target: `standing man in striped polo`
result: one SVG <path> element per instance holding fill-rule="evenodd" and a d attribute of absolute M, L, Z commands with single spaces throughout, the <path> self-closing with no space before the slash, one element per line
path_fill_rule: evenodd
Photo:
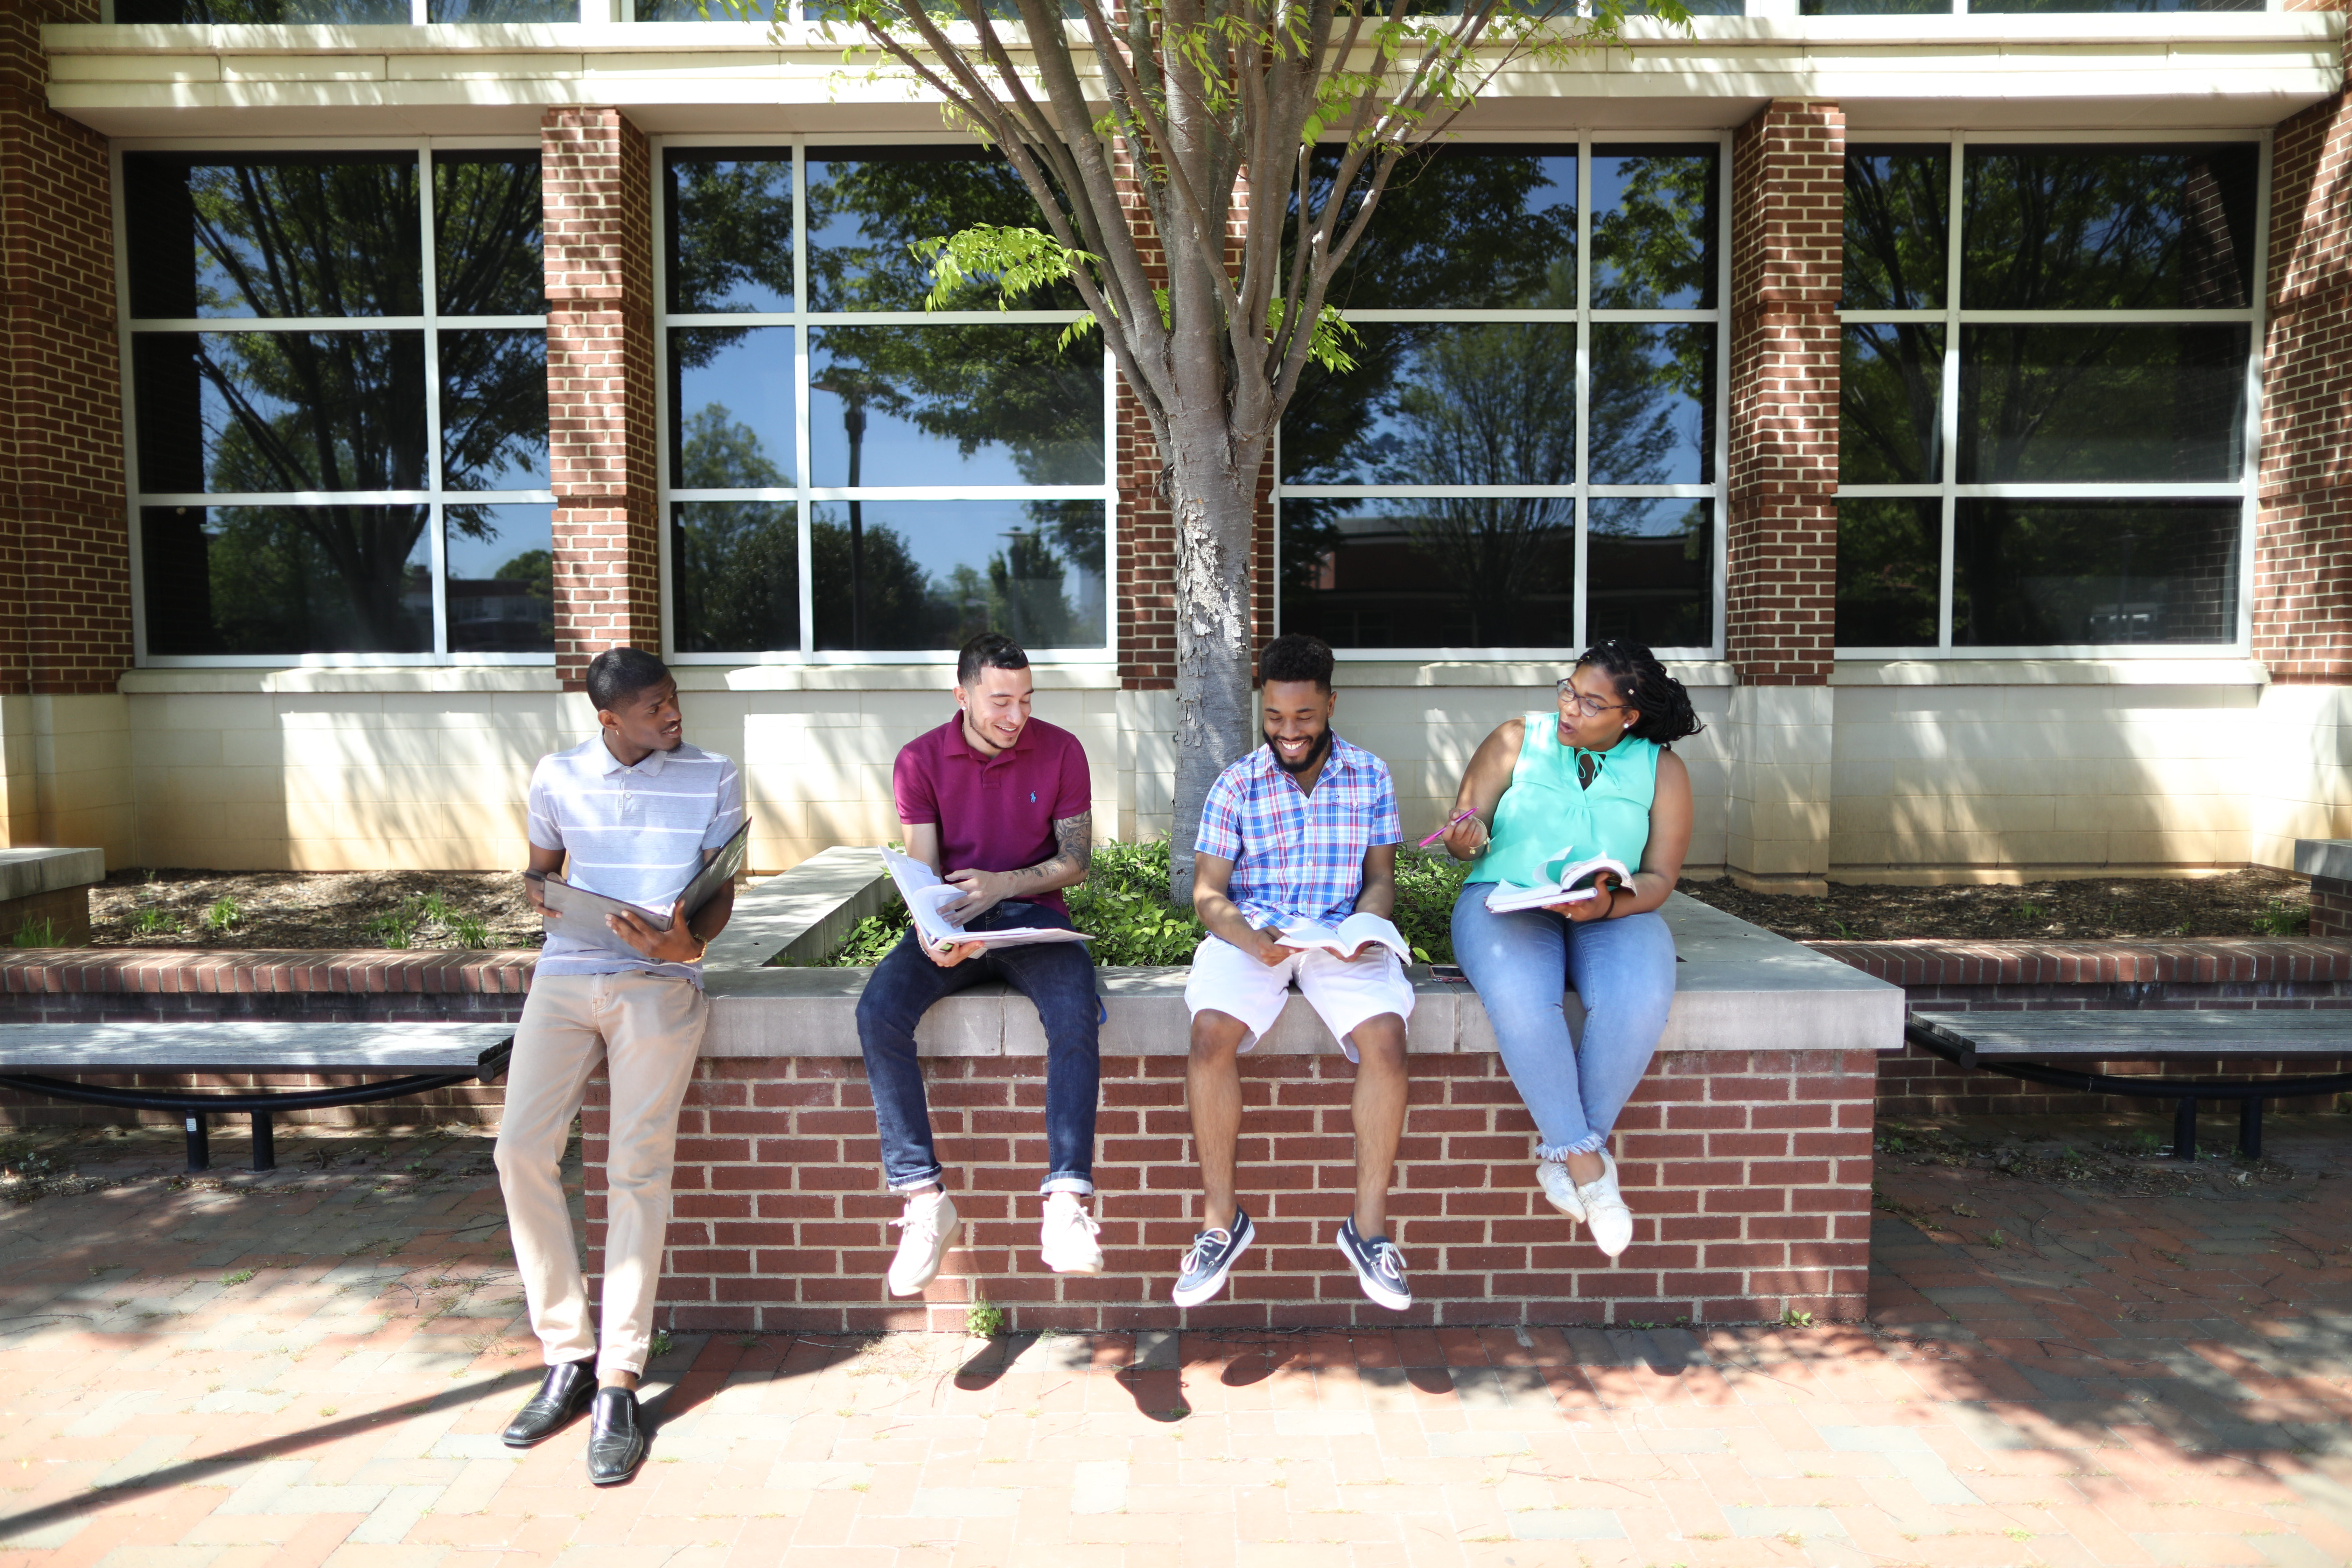
<path fill-rule="evenodd" d="M 731 886 L 688 919 L 678 897 L 711 853 L 727 843 L 745 818 L 740 780 L 734 762 L 684 743 L 677 684 L 657 657 L 623 647 L 598 655 L 585 676 L 601 733 L 539 763 L 529 786 L 530 870 L 539 878 L 562 870 L 571 885 L 646 908 L 671 910 L 671 927 L 659 932 L 629 914 L 608 918 L 635 957 L 551 931 L 540 956 L 514 1045 L 496 1159 L 531 1323 L 549 1369 L 541 1388 L 504 1431 L 506 1445 L 523 1448 L 548 1437 L 593 1404 L 586 1464 L 593 1484 L 625 1482 L 643 1462 L 646 1445 L 635 1393 L 648 1355 L 669 1205 L 678 1110 L 698 1059 L 709 1014 L 699 968 L 706 948 L 731 915 Z M 611 1121 L 605 1166 L 607 1222 L 600 1339 L 593 1326 L 558 1169 L 572 1122 L 600 1058 L 610 1076 Z"/>

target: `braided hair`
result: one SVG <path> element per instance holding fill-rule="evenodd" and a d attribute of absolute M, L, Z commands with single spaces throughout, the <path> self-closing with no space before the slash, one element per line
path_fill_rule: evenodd
<path fill-rule="evenodd" d="M 1595 667 L 1610 677 L 1621 699 L 1632 704 L 1639 715 L 1627 732 L 1664 746 L 1703 731 L 1685 686 L 1671 676 L 1647 646 L 1611 637 L 1586 649 L 1576 662 L 1578 668 Z"/>

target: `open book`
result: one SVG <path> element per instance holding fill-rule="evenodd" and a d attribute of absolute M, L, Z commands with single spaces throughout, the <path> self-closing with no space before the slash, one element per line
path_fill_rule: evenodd
<path fill-rule="evenodd" d="M 969 932 L 949 921 L 942 912 L 943 907 L 963 898 L 964 890 L 944 880 L 921 861 L 884 847 L 881 853 L 923 939 L 938 948 L 973 942 L 991 948 L 1045 942 L 1087 941 L 1087 934 L 1059 927 L 1011 927 Z"/>
<path fill-rule="evenodd" d="M 1280 929 L 1276 939 L 1280 945 L 1299 950 L 1321 949 L 1344 959 L 1352 959 L 1370 944 L 1384 945 L 1395 952 L 1402 963 L 1412 963 L 1412 953 L 1408 943 L 1390 920 L 1360 910 L 1350 915 L 1335 928 L 1304 921 Z"/>
<path fill-rule="evenodd" d="M 1604 874 L 1612 875 L 1620 884 L 1630 884 L 1633 873 L 1622 862 L 1605 856 L 1570 862 L 1573 846 L 1565 848 L 1544 868 L 1551 879 L 1541 885 L 1497 884 L 1486 898 L 1486 908 L 1493 912 L 1513 912 L 1568 902 L 1580 902 L 1599 896 L 1598 879 Z"/>

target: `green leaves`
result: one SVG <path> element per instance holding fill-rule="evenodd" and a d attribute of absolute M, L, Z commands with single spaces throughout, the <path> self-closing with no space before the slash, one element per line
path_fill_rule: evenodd
<path fill-rule="evenodd" d="M 983 224 L 971 226 L 948 236 L 920 239 L 908 246 L 914 257 L 928 264 L 934 283 L 925 300 L 927 310 L 957 310 L 969 292 L 992 284 L 999 290 L 998 309 L 1008 310 L 1010 300 L 1077 275 L 1082 267 L 1096 267 L 1098 259 L 1089 253 L 1062 245 L 1055 237 L 1034 228 Z"/>

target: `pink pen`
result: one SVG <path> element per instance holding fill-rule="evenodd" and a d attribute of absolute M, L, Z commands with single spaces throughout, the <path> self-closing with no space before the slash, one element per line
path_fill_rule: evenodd
<path fill-rule="evenodd" d="M 1475 816 L 1475 810 L 1466 809 L 1458 813 L 1437 830 L 1417 843 L 1416 847 L 1426 847 L 1434 843 L 1461 823 Z"/>

